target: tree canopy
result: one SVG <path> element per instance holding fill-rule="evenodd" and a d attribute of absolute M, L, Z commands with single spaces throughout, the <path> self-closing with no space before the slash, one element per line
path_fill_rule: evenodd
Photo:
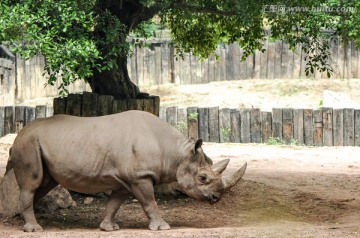
<path fill-rule="evenodd" d="M 174 44 L 180 52 L 191 52 L 198 56 L 205 58 L 214 52 L 220 43 L 228 44 L 237 41 L 244 50 L 243 60 L 256 50 L 262 50 L 263 43 L 266 38 L 285 39 L 293 48 L 300 43 L 307 54 L 307 73 L 316 70 L 332 72 L 327 62 L 329 55 L 329 42 L 339 38 L 345 45 L 352 39 L 360 48 L 360 2 L 356 0 L 286 0 L 282 1 L 226 0 L 162 0 L 156 1 L 146 0 L 15 0 L 1 0 L 0 5 L 0 41 L 10 43 L 13 51 L 28 59 L 39 53 L 46 57 L 46 70 L 50 77 L 48 83 L 54 84 L 60 74 L 62 79 L 60 89 L 62 93 L 66 93 L 66 86 L 77 79 L 84 79 L 89 81 L 93 89 L 105 93 L 113 88 L 123 87 L 134 94 L 138 93 L 138 89 L 130 85 L 124 86 L 123 80 L 129 81 L 126 68 L 126 58 L 131 48 L 127 38 L 131 33 L 144 34 L 147 24 L 155 15 L 161 19 L 160 24 L 166 25 L 171 31 Z M 110 83 L 110 78 L 115 78 L 114 83 Z M 130 96 L 123 93 L 119 97 Z M 99 81 L 106 86 L 99 85 Z"/>

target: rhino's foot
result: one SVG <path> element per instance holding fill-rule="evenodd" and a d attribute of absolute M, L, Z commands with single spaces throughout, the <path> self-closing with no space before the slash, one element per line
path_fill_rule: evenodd
<path fill-rule="evenodd" d="M 117 223 L 110 221 L 103 221 L 100 225 L 100 229 L 104 231 L 112 231 L 117 230 L 119 229 L 119 225 Z"/>
<path fill-rule="evenodd" d="M 170 229 L 170 225 L 163 220 L 158 220 L 154 221 L 151 221 L 149 227 L 150 230 L 168 230 Z"/>
<path fill-rule="evenodd" d="M 24 231 L 27 232 L 36 232 L 43 231 L 43 229 L 40 225 L 36 223 L 37 224 L 26 223 L 23 228 Z"/>

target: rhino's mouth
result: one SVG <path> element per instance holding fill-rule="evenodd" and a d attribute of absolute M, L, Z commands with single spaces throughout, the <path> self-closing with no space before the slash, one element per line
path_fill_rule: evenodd
<path fill-rule="evenodd" d="M 213 204 L 219 201 L 221 197 L 216 195 L 210 194 L 208 195 L 204 195 L 205 200 L 209 201 L 211 205 L 212 204 Z"/>

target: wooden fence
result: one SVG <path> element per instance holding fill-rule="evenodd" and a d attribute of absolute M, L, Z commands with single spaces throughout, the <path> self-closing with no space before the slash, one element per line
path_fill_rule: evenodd
<path fill-rule="evenodd" d="M 217 81 L 251 79 L 295 79 L 308 77 L 317 78 L 326 78 L 326 73 L 316 73 L 306 77 L 304 56 L 300 45 L 293 53 L 285 42 L 281 41 L 272 42 L 268 41 L 264 44 L 265 53 L 257 51 L 245 61 L 240 61 L 243 51 L 237 43 L 220 46 L 216 50 L 219 60 L 212 56 L 203 61 L 190 54 L 185 54 L 184 59 L 176 60 L 174 56 L 176 53 L 170 41 L 162 40 L 148 41 L 146 47 L 135 46 L 132 54 L 128 59 L 128 71 L 131 79 L 140 87 L 170 83 L 181 84 L 197 84 Z M 44 56 L 38 55 L 27 61 L 18 57 L 14 58 L 9 57 L 0 61 L 0 106 L 16 105 L 26 100 L 42 97 L 53 97 L 58 95 L 58 81 L 55 86 L 45 86 L 48 79 L 43 70 L 45 63 Z M 331 46 L 330 64 L 334 70 L 333 78 L 360 78 L 360 67 L 359 52 L 352 41 L 345 49 L 338 41 L 334 41 Z M 78 81 L 69 87 L 70 92 L 91 91 L 90 87 L 82 81 Z"/>
<path fill-rule="evenodd" d="M 255 108 L 247 109 L 231 109 L 227 108 L 219 109 L 218 107 L 202 108 L 191 107 L 186 109 L 174 107 L 160 108 L 160 117 L 177 128 L 190 137 L 195 138 L 201 138 L 205 141 L 214 142 L 257 143 L 263 143 L 272 138 L 276 138 L 289 144 L 294 143 L 315 146 L 360 146 L 360 110 L 350 109 L 337 109 L 327 108 L 312 110 L 314 109 L 302 109 L 276 108 L 269 112 L 261 111 Z"/>
<path fill-rule="evenodd" d="M 273 138 L 277 138 L 289 144 L 294 143 L 312 146 L 360 146 L 360 110 L 347 108 L 345 109 L 338 109 L 326 108 L 313 110 L 311 109 L 285 109 L 276 108 L 269 112 L 261 111 L 255 108 L 247 109 L 234 109 L 213 107 L 209 108 L 199 108 L 195 107 L 185 108 L 169 107 L 165 108 L 163 106 L 160 110 L 160 118 L 165 120 L 191 138 L 201 138 L 205 141 L 210 142 L 255 143 L 264 143 Z M 26 125 L 37 118 L 42 118 L 52 116 L 54 112 L 53 107 L 41 106 L 31 107 L 17 106 L 15 107 L 9 106 L 7 107 L 0 107 L 0 137 L 10 133 L 17 133 Z"/>
<path fill-rule="evenodd" d="M 306 62 L 304 60 L 304 53 L 300 45 L 293 51 L 289 49 L 289 45 L 282 41 L 273 42 L 269 40 L 264 43 L 265 52 L 256 51 L 253 55 L 249 56 L 245 61 L 240 61 L 243 54 L 243 49 L 236 43 L 228 45 L 221 45 L 217 48 L 216 53 L 219 57 L 217 61 L 213 55 L 202 61 L 191 54 L 185 54 L 184 59 L 176 60 L 174 56 L 176 52 L 170 41 L 149 41 L 149 47 L 136 47 L 132 55 L 128 59 L 128 67 L 130 78 L 140 86 L 144 86 L 157 85 L 169 83 L 182 84 L 201 84 L 216 81 L 226 81 L 248 79 L 272 79 L 327 78 L 326 73 L 322 73 L 316 72 L 307 76 L 305 73 Z M 360 78 L 360 67 L 359 52 L 353 41 L 346 48 L 336 40 L 331 43 L 329 63 L 334 71 L 333 78 Z"/>

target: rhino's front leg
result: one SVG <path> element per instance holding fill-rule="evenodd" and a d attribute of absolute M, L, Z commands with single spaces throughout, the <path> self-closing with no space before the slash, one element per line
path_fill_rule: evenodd
<path fill-rule="evenodd" d="M 109 231 L 118 230 L 119 228 L 118 224 L 115 222 L 114 217 L 116 213 L 121 205 L 127 198 L 129 196 L 129 192 L 126 190 L 116 190 L 112 191 L 111 195 L 107 203 L 106 208 L 105 216 L 103 220 L 100 225 L 100 229 L 105 231 Z"/>
<path fill-rule="evenodd" d="M 170 229 L 170 228 L 169 224 L 165 222 L 162 218 L 157 205 L 154 194 L 153 182 L 152 179 L 144 179 L 140 181 L 139 181 L 134 185 L 132 185 L 132 191 L 133 195 L 137 198 L 139 202 L 142 206 L 144 211 L 149 219 L 150 219 L 150 223 L 149 228 L 152 230 L 166 230 Z"/>

